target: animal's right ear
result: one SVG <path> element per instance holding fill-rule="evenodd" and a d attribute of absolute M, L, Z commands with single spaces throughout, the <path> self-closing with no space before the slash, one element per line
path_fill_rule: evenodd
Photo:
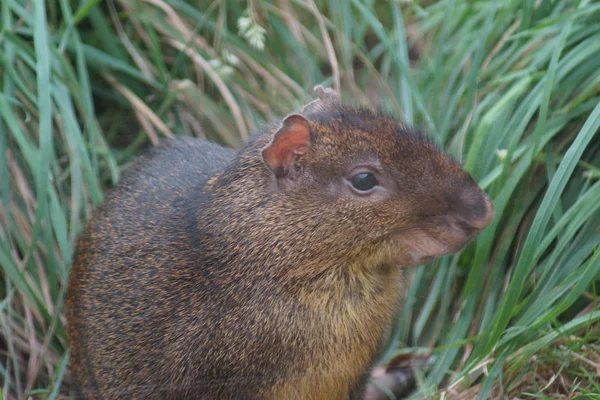
<path fill-rule="evenodd" d="M 309 103 L 303 107 L 302 112 L 324 111 L 340 104 L 340 100 L 338 94 L 334 90 L 330 88 L 326 88 L 321 85 L 318 85 L 313 88 L 313 92 L 318 98 Z"/>
<path fill-rule="evenodd" d="M 285 118 L 269 144 L 262 151 L 262 155 L 265 163 L 273 172 L 278 179 L 287 177 L 289 178 L 294 171 L 293 167 L 298 163 L 299 156 L 307 152 L 311 145 L 309 124 L 305 117 L 299 114 L 291 114 Z"/>

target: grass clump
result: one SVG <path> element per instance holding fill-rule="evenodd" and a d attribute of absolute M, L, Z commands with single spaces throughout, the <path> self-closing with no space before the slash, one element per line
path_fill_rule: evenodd
<path fill-rule="evenodd" d="M 309 89 L 319 83 L 338 88 L 346 100 L 388 108 L 409 123 L 425 127 L 437 141 L 461 161 L 493 199 L 497 215 L 492 225 L 464 252 L 409 271 L 410 283 L 404 308 L 386 359 L 399 353 L 431 351 L 436 358 L 432 368 L 418 375 L 419 387 L 414 398 L 459 395 L 475 397 L 566 398 L 598 394 L 598 294 L 600 271 L 600 141 L 597 134 L 600 120 L 600 4 L 590 1 L 424 1 L 404 2 L 381 0 L 238 1 L 124 0 L 71 2 L 66 0 L 0 2 L 0 371 L 3 395 L 9 398 L 43 397 L 56 398 L 68 393 L 68 346 L 65 335 L 64 299 L 74 241 L 93 208 L 136 155 L 162 137 L 190 134 L 236 148 L 258 125 L 287 113 L 310 100 Z"/>

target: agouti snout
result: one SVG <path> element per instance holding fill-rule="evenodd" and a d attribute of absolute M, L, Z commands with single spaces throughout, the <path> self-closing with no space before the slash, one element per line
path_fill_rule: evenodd
<path fill-rule="evenodd" d="M 201 140 L 180 138 L 163 142 L 141 157 L 98 209 L 77 242 L 67 300 L 72 374 L 80 395 L 91 398 L 230 399 L 361 399 L 370 369 L 376 361 L 404 293 L 402 266 L 416 265 L 459 250 L 493 219 L 492 202 L 461 167 L 423 135 L 381 112 L 342 105 L 331 91 L 319 88 L 317 101 L 260 131 L 238 153 Z"/>
<path fill-rule="evenodd" d="M 417 249 L 413 255 L 414 264 L 417 265 L 443 255 L 455 253 L 463 247 L 492 221 L 494 214 L 494 208 L 489 198 L 476 184 L 469 176 L 465 174 L 464 180 L 456 184 L 451 178 L 447 190 L 442 189 L 446 182 L 442 182 L 435 206 L 428 209 L 425 200 L 421 206 L 425 207 L 422 220 L 423 233 L 417 233 L 412 239 L 416 248 L 420 234 L 428 237 L 422 239 L 422 246 Z"/>

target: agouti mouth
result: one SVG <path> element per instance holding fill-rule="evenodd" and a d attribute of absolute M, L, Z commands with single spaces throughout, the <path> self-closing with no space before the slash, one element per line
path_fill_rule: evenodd
<path fill-rule="evenodd" d="M 425 264 L 443 256 L 455 253 L 461 250 L 476 237 L 480 230 L 448 219 L 444 224 L 436 223 L 432 228 L 422 227 L 415 227 L 397 230 L 389 236 L 394 243 L 399 253 L 393 258 L 399 263 L 405 266 L 413 266 Z"/>

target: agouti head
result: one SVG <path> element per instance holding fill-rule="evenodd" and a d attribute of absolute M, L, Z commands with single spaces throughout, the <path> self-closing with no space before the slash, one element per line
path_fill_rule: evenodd
<path fill-rule="evenodd" d="M 246 226 L 242 230 L 251 239 L 254 230 L 262 232 L 261 237 L 271 239 L 264 249 L 263 259 L 277 259 L 280 266 L 303 257 L 306 269 L 355 264 L 362 268 L 383 265 L 415 266 L 459 250 L 489 224 L 495 212 L 488 197 L 461 166 L 437 147 L 431 139 L 382 112 L 342 105 L 331 91 L 320 88 L 317 92 L 321 98 L 306 106 L 300 113 L 287 116 L 278 126 L 244 150 L 235 170 L 244 170 L 242 187 L 257 187 L 262 200 L 250 210 L 245 209 L 235 220 Z M 248 179 L 248 171 L 259 168 L 262 172 L 260 180 Z M 236 184 L 235 180 L 228 180 L 229 189 Z M 241 208 L 249 203 L 243 199 Z M 243 240 L 235 246 L 245 246 Z"/>

